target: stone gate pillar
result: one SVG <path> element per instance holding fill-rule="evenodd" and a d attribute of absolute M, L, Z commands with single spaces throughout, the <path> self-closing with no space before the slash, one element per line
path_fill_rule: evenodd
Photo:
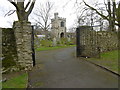
<path fill-rule="evenodd" d="M 33 66 L 32 54 L 31 43 L 31 37 L 32 27 L 30 22 L 22 22 L 22 23 L 17 21 L 15 22 L 14 23 L 13 28 L 14 28 L 16 40 L 17 50 L 18 61 L 18 65 L 20 65 L 21 69 L 27 70 L 31 70 L 31 69 Z"/>

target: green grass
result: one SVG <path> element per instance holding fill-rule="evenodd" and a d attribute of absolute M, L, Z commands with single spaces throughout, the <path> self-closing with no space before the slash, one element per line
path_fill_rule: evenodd
<path fill-rule="evenodd" d="M 74 45 L 70 45 L 68 46 L 62 46 L 50 47 L 45 47 L 37 48 L 36 51 L 42 51 L 49 50 L 53 50 L 62 48 L 71 47 L 76 46 Z"/>
<path fill-rule="evenodd" d="M 113 71 L 118 73 L 118 50 L 113 50 L 115 51 L 105 52 L 100 54 L 100 58 L 99 59 L 97 58 L 89 58 L 88 60 L 92 61 L 98 64 L 108 68 L 109 69 Z"/>
<path fill-rule="evenodd" d="M 14 77 L 7 81 L 2 83 L 2 88 L 26 88 L 28 82 L 27 77 L 28 79 L 28 74 L 26 73 L 22 73 L 24 74 Z"/>

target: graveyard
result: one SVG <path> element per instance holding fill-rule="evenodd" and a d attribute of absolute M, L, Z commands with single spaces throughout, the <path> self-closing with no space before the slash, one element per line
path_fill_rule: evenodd
<path fill-rule="evenodd" d="M 117 0 L 105 0 L 99 4 L 95 4 L 98 2 L 91 3 L 86 0 L 66 1 L 62 3 L 58 1 L 52 0 L 44 1 L 42 2 L 38 0 L 6 0 L 1 2 L 0 9 L 1 7 L 0 16 L 1 20 L 0 25 L 0 56 L 1 60 L 0 64 L 1 68 L 0 83 L 0 89 L 30 89 L 53 88 L 77 88 L 81 89 L 97 88 L 110 88 L 119 89 L 119 79 L 120 75 L 119 70 L 119 53 L 120 49 L 119 45 L 120 35 L 120 2 Z M 10 5 L 8 9 L 4 3 Z"/>

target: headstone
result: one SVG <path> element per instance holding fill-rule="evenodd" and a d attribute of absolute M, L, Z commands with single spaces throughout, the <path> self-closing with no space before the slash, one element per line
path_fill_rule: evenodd
<path fill-rule="evenodd" d="M 70 37 L 67 38 L 68 40 L 69 43 L 71 40 L 71 38 Z"/>
<path fill-rule="evenodd" d="M 53 46 L 56 46 L 57 44 L 56 38 L 53 38 Z"/>

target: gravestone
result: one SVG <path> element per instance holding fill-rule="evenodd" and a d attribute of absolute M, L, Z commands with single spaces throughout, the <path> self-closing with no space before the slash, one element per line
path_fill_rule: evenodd
<path fill-rule="evenodd" d="M 56 46 L 57 44 L 56 38 L 53 38 L 53 46 Z"/>
<path fill-rule="evenodd" d="M 71 40 L 71 38 L 70 37 L 67 38 L 68 40 L 69 43 Z"/>

